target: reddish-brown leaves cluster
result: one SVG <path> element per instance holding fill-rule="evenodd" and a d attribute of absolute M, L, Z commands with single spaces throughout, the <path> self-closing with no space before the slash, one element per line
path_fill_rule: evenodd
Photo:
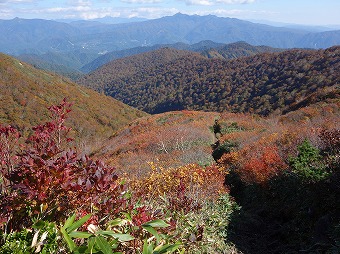
<path fill-rule="evenodd" d="M 252 154 L 247 156 L 248 158 L 241 171 L 242 178 L 247 182 L 255 182 L 262 183 L 274 176 L 287 167 L 284 162 L 281 158 L 279 154 L 277 146 L 267 146 L 269 147 L 264 147 L 259 151 L 252 152 Z"/>
<path fill-rule="evenodd" d="M 18 158 L 15 153 L 15 148 L 18 144 L 18 141 L 21 135 L 16 129 L 11 126 L 4 127 L 0 126 L 0 178 L 2 175 L 2 182 L 0 182 L 0 193 L 8 193 L 7 186 L 10 185 L 9 176 L 18 160 Z"/>
<path fill-rule="evenodd" d="M 60 104 L 49 108 L 53 115 L 52 121 L 33 127 L 34 133 L 19 147 L 19 134 L 13 127 L 4 127 L 0 128 L 1 139 L 0 156 L 1 162 L 0 171 L 3 182 L 0 204 L 1 208 L 0 216 L 5 220 L 10 220 L 15 222 L 10 226 L 15 227 L 28 222 L 27 217 L 41 212 L 42 206 L 57 220 L 61 219 L 72 211 L 93 212 L 99 210 L 104 215 L 116 213 L 123 201 L 120 196 L 123 187 L 117 183 L 117 176 L 113 167 L 106 166 L 103 162 L 91 160 L 86 155 L 79 157 L 78 152 L 66 147 L 71 140 L 68 136 L 69 130 L 64 124 L 67 115 L 70 111 L 70 104 L 65 100 Z"/>
<path fill-rule="evenodd" d="M 132 221 L 133 225 L 138 226 L 140 226 L 147 222 L 152 220 L 154 217 L 150 210 L 145 206 L 143 206 L 135 209 L 135 214 L 133 214 L 132 219 Z"/>
<path fill-rule="evenodd" d="M 176 192 L 171 195 L 170 194 L 168 209 L 173 212 L 182 212 L 186 214 L 193 211 L 197 211 L 202 208 L 202 204 L 196 200 L 195 200 L 191 197 L 188 196 L 186 192 L 187 191 L 187 187 L 185 185 L 182 180 L 181 180 Z"/>
<path fill-rule="evenodd" d="M 319 135 L 322 142 L 323 148 L 323 149 L 328 150 L 330 150 L 330 152 L 335 154 L 340 152 L 340 131 L 339 129 L 335 129 L 329 130 L 323 129 L 322 131 L 321 129 L 320 135 Z"/>

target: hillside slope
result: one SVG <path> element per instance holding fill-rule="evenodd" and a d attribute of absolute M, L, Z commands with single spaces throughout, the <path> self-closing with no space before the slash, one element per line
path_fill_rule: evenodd
<path fill-rule="evenodd" d="M 205 166 L 214 164 L 214 158 L 219 159 L 219 163 L 222 167 L 224 163 L 233 163 L 234 167 L 240 167 L 269 149 L 279 149 L 283 160 L 287 162 L 290 157 L 296 155 L 298 146 L 305 138 L 319 144 L 318 137 L 322 129 L 331 130 L 340 128 L 340 89 L 326 89 L 322 98 L 315 100 L 307 106 L 291 111 L 285 115 L 265 117 L 257 116 L 250 114 L 223 112 L 224 113 L 195 111 L 175 111 L 152 115 L 137 119 L 124 128 L 117 132 L 108 139 L 92 154 L 96 157 L 103 159 L 108 163 L 116 167 L 117 171 L 128 179 L 142 179 L 150 172 L 156 168 L 160 173 L 163 169 L 174 168 L 194 163 Z M 220 136 L 214 135 L 214 125 L 216 119 L 220 127 Z M 239 156 L 220 158 L 225 152 L 227 156 L 230 151 Z M 215 156 L 213 150 L 219 137 L 219 146 Z M 252 172 L 248 172 L 247 179 L 252 179 Z M 254 165 L 254 171 L 263 164 Z M 339 136 L 336 136 L 334 142 L 339 142 Z"/>
<path fill-rule="evenodd" d="M 150 162 L 159 163 L 159 166 L 166 167 L 174 167 L 186 165 L 192 163 L 198 163 L 202 165 L 207 165 L 213 162 L 210 145 L 215 142 L 213 133 L 210 128 L 219 114 L 214 112 L 177 111 L 179 112 L 170 112 L 148 116 L 136 120 L 116 133 L 103 143 L 101 147 L 94 153 L 96 157 L 105 158 L 105 161 L 115 166 L 119 173 L 128 174 L 128 178 L 143 176 L 151 170 Z"/>
<path fill-rule="evenodd" d="M 269 52 L 279 52 L 284 50 L 265 46 L 253 46 L 247 43 L 243 42 L 239 42 L 228 44 L 217 43 L 209 40 L 205 40 L 191 45 L 183 43 L 167 44 L 158 44 L 153 46 L 149 46 L 139 47 L 117 51 L 110 52 L 103 55 L 99 57 L 87 64 L 82 67 L 81 71 L 88 73 L 97 69 L 105 64 L 117 59 L 127 57 L 134 55 L 152 51 L 163 48 L 170 48 L 189 51 L 197 52 L 209 58 L 215 58 L 230 59 L 237 58 L 243 56 L 249 56 L 254 55 L 258 53 Z"/>
<path fill-rule="evenodd" d="M 224 240 L 234 244 L 238 250 L 247 253 L 294 253 L 298 251 L 312 253 L 336 253 L 340 246 L 338 242 L 339 236 L 338 226 L 340 221 L 339 187 L 340 171 L 340 162 L 339 158 L 340 144 L 340 88 L 333 90 L 324 89 L 323 97 L 306 98 L 311 102 L 302 101 L 303 105 L 310 104 L 281 116 L 260 117 L 249 114 L 238 114 L 226 112 L 220 114 L 208 112 L 180 111 L 157 114 L 138 119 L 111 137 L 97 151 L 96 156 L 103 157 L 120 172 L 143 198 L 151 195 L 153 203 L 159 196 L 164 200 L 174 193 L 178 195 L 175 188 L 169 189 L 177 182 L 183 186 L 180 193 L 186 193 L 190 197 L 196 197 L 203 193 L 205 189 L 218 190 L 218 172 L 222 172 L 229 193 L 239 206 L 230 217 L 224 215 L 223 220 L 230 221 Z M 201 189 L 188 184 L 182 184 L 187 180 L 192 183 L 199 174 L 209 175 L 208 181 L 200 181 Z M 219 129 L 219 141 L 215 142 L 217 137 L 213 131 Z M 206 169 L 217 169 L 211 176 Z M 213 160 L 211 154 L 218 161 L 212 165 Z M 220 128 L 214 128 L 214 120 Z M 208 253 L 222 253 L 223 249 L 218 251 Z M 180 195 L 183 200 L 188 196 Z"/>
<path fill-rule="evenodd" d="M 217 47 L 211 48 L 206 49 L 200 52 L 203 56 L 205 56 L 209 58 L 219 58 L 228 60 L 229 59 L 233 59 L 241 57 L 252 56 L 257 54 L 262 53 L 281 52 L 285 50 L 282 49 L 269 47 L 267 46 L 253 46 L 245 42 L 235 42 L 237 43 L 232 43 Z"/>
<path fill-rule="evenodd" d="M 75 68 L 70 67 L 61 57 L 56 56 L 56 54 L 51 55 L 53 56 L 48 56 L 48 53 L 43 55 L 30 54 L 26 54 L 18 56 L 17 58 L 35 67 L 35 68 L 55 73 L 69 78 L 73 80 L 80 78 L 83 74 Z"/>
<path fill-rule="evenodd" d="M 72 111 L 70 117 L 68 125 L 76 131 L 77 138 L 86 140 L 93 139 L 100 140 L 111 135 L 114 132 L 131 121 L 145 114 L 111 98 L 75 84 L 59 76 L 46 72 L 38 70 L 33 67 L 7 55 L 0 54 L 0 87 L 1 91 L 0 110 L 0 124 L 12 124 L 22 130 L 26 130 L 35 125 L 48 118 L 48 112 L 47 107 L 60 102 L 64 98 L 73 103 Z"/>
<path fill-rule="evenodd" d="M 78 84 L 79 83 L 97 90 L 100 91 L 105 91 L 112 88 L 110 84 L 111 82 L 115 83 L 115 80 L 126 80 L 137 75 L 142 75 L 146 74 L 151 70 L 159 66 L 166 68 L 167 64 L 169 64 L 178 59 L 182 57 L 189 56 L 195 56 L 203 59 L 204 57 L 196 53 L 186 51 L 167 48 L 162 48 L 153 51 L 139 54 L 131 56 L 126 58 L 118 59 L 103 66 L 99 69 L 85 76 L 78 80 Z M 125 89 L 122 86 L 121 89 Z"/>
<path fill-rule="evenodd" d="M 333 47 L 328 49 L 315 51 L 307 50 L 290 50 L 279 53 L 266 53 L 228 61 L 220 59 L 208 59 L 196 53 L 186 52 L 170 49 L 163 49 L 126 58 L 111 62 L 91 73 L 78 82 L 84 85 L 102 91 L 109 95 L 130 105 L 150 113 L 158 113 L 167 111 L 187 109 L 192 110 L 219 111 L 248 112 L 266 115 L 281 110 L 313 93 L 324 87 L 336 86 L 340 81 L 339 71 L 340 67 L 340 47 Z M 175 56 L 166 61 L 162 61 L 165 55 Z"/>

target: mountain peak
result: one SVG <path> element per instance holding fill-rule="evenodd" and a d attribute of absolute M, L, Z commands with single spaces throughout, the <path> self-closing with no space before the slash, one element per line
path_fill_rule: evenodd
<path fill-rule="evenodd" d="M 211 14 L 207 15 L 205 15 L 201 16 L 203 15 L 192 14 L 194 15 L 184 14 L 180 12 L 177 13 L 172 16 L 169 17 L 174 17 L 189 18 L 199 18 L 212 17 L 219 18 L 216 16 Z"/>

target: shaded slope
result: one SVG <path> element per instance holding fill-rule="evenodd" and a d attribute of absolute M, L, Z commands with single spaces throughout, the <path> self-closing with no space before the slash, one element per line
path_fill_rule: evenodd
<path fill-rule="evenodd" d="M 117 59 L 126 57 L 142 53 L 147 52 L 158 49 L 164 47 L 161 45 L 154 45 L 156 46 L 142 47 L 136 47 L 134 48 L 117 51 L 110 52 L 98 57 L 89 63 L 80 68 L 82 69 L 81 70 L 86 73 L 93 71 L 98 68 L 109 62 Z"/>
<path fill-rule="evenodd" d="M 99 140 L 110 135 L 115 131 L 129 122 L 145 114 L 111 98 L 75 84 L 59 76 L 53 74 L 38 70 L 31 66 L 7 55 L 0 54 L 0 87 L 1 91 L 0 110 L 0 123 L 14 125 L 21 129 L 27 130 L 29 127 L 47 119 L 48 112 L 47 107 L 51 105 L 59 102 L 66 97 L 69 101 L 74 103 L 68 125 L 75 130 L 79 139 L 90 140 Z"/>
<path fill-rule="evenodd" d="M 300 44 L 305 46 L 303 47 L 314 48 L 325 48 L 330 47 L 336 45 L 340 45 L 340 30 L 335 30 L 333 31 L 328 31 L 316 33 L 311 33 L 306 35 L 301 39 Z"/>
<path fill-rule="evenodd" d="M 75 80 L 79 78 L 84 74 L 79 71 L 69 66 L 63 61 L 59 61 L 59 63 L 53 56 L 53 60 L 52 58 L 47 58 L 46 60 L 46 55 L 24 54 L 25 55 L 21 55 L 17 58 L 25 62 L 30 64 L 36 68 L 47 71 L 53 72 L 60 75 L 67 77 L 73 80 Z M 59 60 L 61 59 L 56 58 Z"/>
<path fill-rule="evenodd" d="M 227 238 L 236 245 L 237 249 L 245 253 L 295 253 L 299 252 L 312 253 L 336 253 L 339 249 L 339 233 L 338 228 L 340 221 L 339 198 L 340 192 L 339 179 L 340 117 L 340 89 L 329 91 L 329 97 L 324 100 L 315 102 L 282 116 L 271 118 L 250 118 L 246 121 L 236 120 L 234 125 L 243 127 L 243 131 L 224 133 L 220 143 L 229 142 L 237 142 L 239 146 L 223 156 L 219 162 L 220 166 L 225 168 L 229 173 L 226 177 L 226 183 L 230 188 L 230 193 L 241 207 L 233 214 L 228 229 Z M 309 149 L 301 150 L 301 144 L 306 144 L 306 139 L 318 153 L 318 160 L 311 159 L 315 154 Z M 222 114 L 220 121 L 221 126 L 230 125 L 230 115 Z M 292 158 L 302 157 L 305 164 L 293 165 Z M 323 178 L 315 178 L 316 173 L 327 175 Z"/>

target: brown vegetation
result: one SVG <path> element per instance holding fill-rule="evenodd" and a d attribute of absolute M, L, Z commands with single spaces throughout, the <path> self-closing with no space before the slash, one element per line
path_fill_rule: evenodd
<path fill-rule="evenodd" d="M 132 106 L 136 107 L 150 113 L 157 113 L 175 110 L 187 109 L 191 110 L 245 112 L 267 115 L 280 112 L 293 104 L 296 105 L 307 97 L 323 88 L 335 86 L 340 82 L 339 74 L 339 67 L 340 48 L 336 46 L 328 49 L 315 51 L 298 49 L 285 51 L 280 53 L 264 53 L 249 57 L 240 58 L 229 61 L 218 59 L 207 59 L 198 54 L 170 49 L 163 49 L 130 57 L 112 62 L 90 74 L 79 82 L 83 85 L 97 89 Z M 173 56 L 165 60 L 163 55 Z"/>
<path fill-rule="evenodd" d="M 26 132 L 33 126 L 42 121 L 48 119 L 48 112 L 47 107 L 60 101 L 65 97 L 74 104 L 68 123 L 74 130 L 77 134 L 77 140 L 85 144 L 89 140 L 98 141 L 109 136 L 123 126 L 127 124 L 131 121 L 145 114 L 111 98 L 75 84 L 68 80 L 59 76 L 46 72 L 37 70 L 31 66 L 4 54 L 0 54 L 0 88 L 1 92 L 0 107 L 0 123 L 5 124 L 10 124 Z"/>

